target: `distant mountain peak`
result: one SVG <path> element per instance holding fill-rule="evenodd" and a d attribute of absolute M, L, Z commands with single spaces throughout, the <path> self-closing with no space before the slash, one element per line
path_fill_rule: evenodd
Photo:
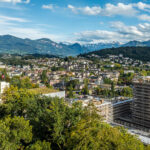
<path fill-rule="evenodd" d="M 67 56 L 75 56 L 79 54 L 84 53 L 95 51 L 107 48 L 127 47 L 138 47 L 136 46 L 150 47 L 150 40 L 142 42 L 134 40 L 135 41 L 131 41 L 125 44 L 122 44 L 118 42 L 114 41 L 112 42 L 100 43 L 81 45 L 78 43 L 69 43 L 67 42 L 63 43 L 59 43 L 55 42 L 50 39 L 46 38 L 36 39 L 38 40 L 33 40 L 28 38 L 24 39 L 20 38 L 10 35 L 1 35 L 0 38 L 0 53 L 8 53 L 10 54 L 14 53 L 25 54 L 36 54 L 34 53 L 41 54 L 45 54 Z"/>
<path fill-rule="evenodd" d="M 47 38 L 40 38 L 42 39 L 38 39 L 35 41 L 44 42 L 53 42 L 53 41 Z"/>
<path fill-rule="evenodd" d="M 145 46 L 147 45 L 143 43 L 145 42 L 136 41 L 138 40 L 132 40 L 134 41 L 129 41 L 129 42 L 121 46 L 124 46 L 122 47 L 131 46 L 135 47 L 140 46 Z"/>
<path fill-rule="evenodd" d="M 118 42 L 112 41 L 114 42 L 108 42 L 104 43 L 104 42 L 92 44 L 87 44 L 83 46 L 85 47 L 89 50 L 90 51 L 88 52 L 102 49 L 116 47 L 120 47 L 121 44 Z"/>

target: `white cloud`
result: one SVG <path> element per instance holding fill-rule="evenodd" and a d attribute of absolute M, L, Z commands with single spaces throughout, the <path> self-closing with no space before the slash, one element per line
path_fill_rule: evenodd
<path fill-rule="evenodd" d="M 140 40 L 138 41 L 149 40 L 150 38 L 150 25 L 149 23 L 139 24 L 136 26 L 127 26 L 121 22 L 111 22 L 111 28 L 114 30 L 110 31 L 103 30 L 89 31 L 84 31 L 79 33 L 75 33 L 75 41 L 82 43 L 90 43 L 105 42 L 109 42 L 118 41 L 124 43 L 133 40 Z"/>
<path fill-rule="evenodd" d="M 21 18 L 11 17 L 0 15 L 0 35 L 3 35 L 8 34 L 23 38 L 29 38 L 33 39 L 44 38 L 49 38 L 53 40 L 60 41 L 58 40 L 63 39 L 65 38 L 61 35 L 56 35 L 48 33 L 47 32 L 47 31 L 43 29 L 43 24 L 41 27 L 39 26 L 34 25 L 34 27 L 24 27 L 25 25 L 25 23 L 30 22 L 26 20 Z M 21 23 L 23 23 L 23 27 L 22 25 Z"/>
<path fill-rule="evenodd" d="M 71 5 L 68 5 L 68 8 L 72 10 L 72 12 L 77 13 L 81 13 L 87 15 L 97 15 L 101 13 L 101 7 L 97 6 L 91 7 L 87 6 L 82 8 L 83 7 L 80 7 L 78 8 Z"/>
<path fill-rule="evenodd" d="M 94 43 L 98 41 L 101 42 L 113 40 L 116 39 L 114 38 L 119 36 L 120 35 L 116 32 L 109 31 L 103 30 L 97 30 L 95 31 L 86 31 L 79 33 L 75 33 L 75 35 L 77 38 L 76 40 L 81 43 Z"/>
<path fill-rule="evenodd" d="M 101 7 L 97 6 L 91 7 L 87 6 L 82 8 L 83 7 L 80 7 L 78 8 L 71 5 L 68 5 L 68 8 L 72 10 L 72 12 L 77 13 L 81 13 L 87 15 L 97 15 L 101 13 Z"/>
<path fill-rule="evenodd" d="M 128 3 L 130 4 L 119 3 L 115 5 L 110 3 L 108 3 L 103 7 L 99 6 L 95 6 L 91 7 L 90 6 L 82 7 L 76 7 L 72 5 L 68 5 L 68 7 L 72 12 L 77 14 L 92 15 L 109 16 L 114 16 L 118 15 L 123 16 L 132 16 L 132 17 L 134 16 L 142 20 L 146 20 L 141 18 L 142 16 L 137 17 L 139 16 L 137 15 L 139 15 L 141 11 L 150 12 L 150 4 L 148 4 L 141 2 L 137 2 L 139 3 Z M 149 17 L 147 16 L 143 16 L 144 18 L 148 18 Z M 148 20 L 150 19 L 146 19 Z"/>
<path fill-rule="evenodd" d="M 17 24 L 9 22 L 8 22 L 4 20 L 0 19 L 0 25 L 3 26 L 11 25 L 12 26 Z"/>
<path fill-rule="evenodd" d="M 118 33 L 125 35 L 130 35 L 141 36 L 144 34 L 137 28 L 139 27 L 133 26 L 126 26 L 124 23 L 120 22 L 112 22 L 111 24 L 111 28 L 112 27 L 116 29 Z"/>
<path fill-rule="evenodd" d="M 146 14 L 141 14 L 143 15 L 139 15 L 138 18 L 141 20 L 150 22 L 150 16 Z"/>
<path fill-rule="evenodd" d="M 0 19 L 4 21 L 8 21 L 7 22 L 9 21 L 20 22 L 28 22 L 28 21 L 22 18 L 11 17 L 7 16 L 0 15 Z"/>
<path fill-rule="evenodd" d="M 83 9 L 80 10 L 84 13 L 82 14 L 92 15 L 96 15 L 101 13 L 101 7 L 96 7 L 98 6 L 92 7 L 91 8 L 87 6 L 88 7 L 86 7 Z"/>
<path fill-rule="evenodd" d="M 0 31 L 0 35 L 3 35 L 8 34 L 16 36 L 22 38 L 27 38 L 36 39 L 43 38 L 47 38 L 51 39 L 55 41 L 60 41 L 60 39 L 64 39 L 65 38 L 61 35 L 56 35 L 48 33 L 44 30 L 40 28 L 37 28 L 33 27 L 35 28 L 29 27 L 31 28 L 21 27 L 16 24 L 13 25 L 13 26 L 10 24 L 1 24 L 1 23 L 0 21 L 0 26 L 1 30 Z"/>
<path fill-rule="evenodd" d="M 105 8 L 103 10 L 103 15 L 106 16 L 122 15 L 125 16 L 133 16 L 137 14 L 138 12 L 136 9 L 135 10 L 131 4 L 126 4 L 128 5 L 121 3 L 116 4 L 118 5 L 114 5 L 109 3 L 107 4 L 106 4 Z"/>
<path fill-rule="evenodd" d="M 137 7 L 138 9 L 150 12 L 150 5 L 142 2 L 138 2 L 137 4 L 133 4 L 133 6 Z"/>
<path fill-rule="evenodd" d="M 27 3 L 25 4 L 30 3 L 30 0 L 0 0 L 0 2 L 13 3 Z"/>
<path fill-rule="evenodd" d="M 51 39 L 55 41 L 59 41 L 66 38 L 62 35 L 57 35 L 49 33 L 47 30 L 51 27 L 51 26 L 43 24 L 36 24 L 34 25 L 33 23 L 27 20 L 26 19 L 14 17 L 6 16 L 0 14 L 0 35 L 3 35 L 8 34 L 23 38 L 29 38 L 34 39 L 43 38 L 47 38 Z M 29 22 L 30 22 L 30 27 L 26 27 L 26 23 L 28 25 Z M 44 25 L 44 29 L 43 27 Z M 47 27 L 48 29 L 46 29 Z"/>
<path fill-rule="evenodd" d="M 71 5 L 68 5 L 68 8 L 72 10 L 73 13 L 78 13 L 78 9 Z"/>
<path fill-rule="evenodd" d="M 42 8 L 45 9 L 53 10 L 54 8 L 53 4 L 48 4 L 50 5 L 43 5 Z"/>
<path fill-rule="evenodd" d="M 107 3 L 104 8 L 99 7 L 101 6 L 88 7 L 90 6 L 82 7 L 77 7 L 70 5 L 68 5 L 68 8 L 72 10 L 72 12 L 77 13 L 79 13 L 87 15 L 95 15 L 110 16 L 118 15 L 129 16 L 133 16 L 137 14 L 139 12 L 136 9 L 135 10 L 131 4 L 126 4 L 128 5 L 121 3 L 116 4 L 118 5 L 112 5 L 114 4 Z"/>

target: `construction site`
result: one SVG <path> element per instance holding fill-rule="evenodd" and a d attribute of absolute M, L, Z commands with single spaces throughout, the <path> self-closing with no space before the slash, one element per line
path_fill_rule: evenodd
<path fill-rule="evenodd" d="M 132 114 L 133 122 L 146 128 L 149 128 L 150 130 L 150 83 L 148 82 L 134 82 L 134 99 L 132 109 Z"/>
<path fill-rule="evenodd" d="M 133 82 L 133 100 L 125 100 L 127 101 L 117 103 L 112 105 L 112 111 L 113 121 L 117 123 L 121 124 L 125 126 L 136 128 L 136 129 L 148 132 L 150 132 L 150 84 L 149 80 L 144 79 L 142 80 L 137 80 Z"/>

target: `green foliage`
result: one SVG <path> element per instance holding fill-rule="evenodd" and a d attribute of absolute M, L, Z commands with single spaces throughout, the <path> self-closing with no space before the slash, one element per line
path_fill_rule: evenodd
<path fill-rule="evenodd" d="M 107 78 L 104 78 L 103 82 L 104 80 L 104 84 L 111 84 L 112 83 L 111 79 Z"/>
<path fill-rule="evenodd" d="M 115 94 L 115 86 L 113 81 L 111 84 L 111 91 L 113 98 Z"/>
<path fill-rule="evenodd" d="M 6 90 L 4 94 L 2 96 L 2 100 L 4 104 L 2 105 L 0 105 L 0 111 L 1 111 L 0 115 L 2 118 L 6 116 L 7 115 L 11 115 L 12 117 L 17 116 L 25 116 L 26 114 L 27 103 L 30 99 L 33 100 L 35 98 L 33 94 L 29 91 L 24 89 L 19 89 L 16 87 L 11 86 L 10 88 Z"/>
<path fill-rule="evenodd" d="M 143 76 L 147 76 L 147 71 L 145 70 L 143 70 L 139 73 Z"/>
<path fill-rule="evenodd" d="M 28 77 L 24 77 L 22 78 L 18 76 L 13 76 L 15 77 L 12 77 L 10 81 L 10 85 L 11 85 L 15 87 L 27 89 L 36 88 L 40 87 L 39 86 L 38 84 L 33 84 L 29 78 Z"/>
<path fill-rule="evenodd" d="M 85 78 L 84 80 L 84 84 L 87 85 L 89 83 L 89 79 Z"/>
<path fill-rule="evenodd" d="M 53 71 L 63 71 L 66 70 L 62 67 L 55 67 L 55 66 L 50 69 Z"/>
<path fill-rule="evenodd" d="M 70 88 L 71 86 L 73 91 L 74 90 L 75 90 L 77 85 L 79 84 L 79 80 L 75 79 L 76 80 L 71 80 L 66 83 L 66 89 L 69 90 Z"/>
<path fill-rule="evenodd" d="M 67 56 L 69 57 L 65 57 L 64 60 L 64 61 L 68 61 L 66 62 L 74 60 L 75 58 L 71 56 Z"/>
<path fill-rule="evenodd" d="M 79 83 L 79 80 L 74 79 L 76 80 L 71 80 L 66 83 L 66 88 L 68 92 L 68 96 L 69 98 L 73 98 L 74 96 L 74 92 L 73 91 L 77 89 L 78 88 L 76 88 Z"/>
<path fill-rule="evenodd" d="M 89 91 L 87 83 L 86 85 L 85 83 L 84 87 L 81 92 L 83 93 L 81 94 L 88 95 L 89 93 Z"/>
<path fill-rule="evenodd" d="M 73 98 L 74 96 L 72 84 L 68 87 L 68 96 L 69 98 Z"/>
<path fill-rule="evenodd" d="M 96 87 L 95 89 L 95 93 L 96 95 L 100 95 L 102 90 L 100 87 Z"/>
<path fill-rule="evenodd" d="M 8 117 L 3 120 L 0 120 L 0 149 L 7 150 L 9 149 L 14 150 L 19 149 L 24 146 L 21 144 L 26 144 L 31 142 L 32 138 L 32 128 L 29 124 L 29 121 L 24 121 L 26 120 L 22 117 L 16 117 L 12 118 Z"/>
<path fill-rule="evenodd" d="M 121 64 L 116 63 L 114 68 L 117 69 L 121 69 Z"/>
<path fill-rule="evenodd" d="M 132 81 L 134 77 L 134 73 L 128 73 L 126 74 L 122 72 L 120 72 L 120 75 L 118 80 L 118 84 L 121 84 L 126 85 L 124 84 L 128 85 L 132 84 Z"/>
<path fill-rule="evenodd" d="M 45 140 L 52 143 L 52 147 L 59 149 L 65 145 L 66 138 L 65 134 L 67 133 L 71 126 L 75 124 L 75 123 L 80 117 L 82 111 L 81 106 L 80 104 L 75 104 L 71 107 L 67 106 L 62 99 L 55 98 L 51 98 L 39 96 L 38 95 L 36 96 L 29 92 L 25 90 L 21 89 L 18 90 L 16 87 L 11 87 L 11 89 L 8 89 L 5 93 L 3 100 L 4 101 L 3 105 L 0 105 L 0 110 L 1 118 L 5 118 L 5 116 L 10 115 L 11 117 L 16 116 L 22 116 L 26 118 L 26 119 L 30 121 L 30 125 L 32 125 L 33 131 L 33 141 L 40 140 Z"/>
<path fill-rule="evenodd" d="M 12 58 L 2 59 L 1 60 L 1 61 L 8 65 L 18 66 L 18 65 L 22 66 L 26 65 L 30 65 L 30 63 L 22 59 L 19 59 L 15 57 L 10 57 Z"/>
<path fill-rule="evenodd" d="M 121 92 L 121 96 L 130 97 L 134 96 L 133 95 L 133 91 L 132 88 L 128 87 L 124 87 L 126 88 L 123 88 Z"/>
<path fill-rule="evenodd" d="M 19 89 L 16 87 L 12 87 L 6 91 L 3 97 L 3 102 L 0 106 L 0 149 L 8 150 L 9 149 L 14 150 L 18 149 L 35 150 L 52 150 L 50 149 L 59 150 L 106 150 L 144 150 L 143 144 L 134 136 L 129 134 L 125 129 L 121 128 L 114 128 L 103 122 L 102 118 L 97 112 L 98 110 L 91 104 L 86 107 L 82 107 L 82 103 L 78 102 L 68 105 L 63 99 L 47 97 L 43 97 L 42 95 L 36 95 L 24 89 Z"/>
<path fill-rule="evenodd" d="M 97 117 L 92 115 L 88 115 L 79 121 L 77 125 L 73 127 L 70 134 L 67 142 L 69 150 L 144 150 L 144 147 L 142 143 L 132 135 L 129 134 L 125 129 L 121 128 L 114 128 L 105 123 L 102 123 Z"/>
<path fill-rule="evenodd" d="M 48 82 L 47 71 L 48 70 L 43 70 L 42 74 L 41 75 L 41 79 L 42 83 L 46 84 Z"/>
<path fill-rule="evenodd" d="M 125 87 L 122 89 L 115 90 L 114 85 L 114 84 L 112 81 L 111 87 L 110 91 L 109 89 L 103 89 L 100 87 L 95 88 L 95 94 L 98 95 L 105 97 L 109 97 L 120 96 L 129 97 L 133 97 L 133 89 L 129 87 Z"/>
<path fill-rule="evenodd" d="M 12 78 L 10 82 L 11 85 L 16 87 L 21 88 L 21 80 L 19 76 L 16 76 L 12 77 Z"/>
<path fill-rule="evenodd" d="M 104 67 L 101 67 L 101 71 L 104 71 Z"/>
<path fill-rule="evenodd" d="M 26 150 L 51 150 L 51 144 L 50 143 L 45 141 L 41 142 L 42 141 L 37 141 L 37 142 L 26 148 Z"/>

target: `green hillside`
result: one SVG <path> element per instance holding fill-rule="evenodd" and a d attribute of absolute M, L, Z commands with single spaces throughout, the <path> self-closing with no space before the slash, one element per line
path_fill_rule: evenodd
<path fill-rule="evenodd" d="M 81 55 L 79 56 L 83 56 L 85 57 L 89 56 L 93 54 L 100 56 L 105 57 L 108 55 L 116 55 L 123 54 L 124 57 L 127 57 L 140 60 L 145 61 L 150 61 L 150 47 L 121 47 L 117 48 L 113 48 L 105 49 L 101 50 L 88 53 Z"/>

